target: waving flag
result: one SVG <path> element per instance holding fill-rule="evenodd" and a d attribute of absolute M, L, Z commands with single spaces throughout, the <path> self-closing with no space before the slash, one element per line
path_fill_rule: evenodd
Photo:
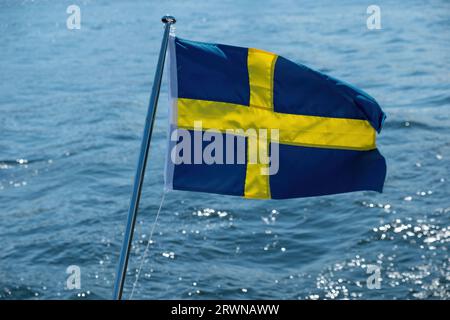
<path fill-rule="evenodd" d="M 365 190 L 382 191 L 386 173 L 386 161 L 376 148 L 376 133 L 380 132 L 385 116 L 377 102 L 366 93 L 348 84 L 272 53 L 256 49 L 190 41 L 173 37 L 170 41 L 170 139 L 166 173 L 166 186 L 170 189 L 205 192 L 242 196 L 247 198 L 274 199 L 315 196 Z"/>

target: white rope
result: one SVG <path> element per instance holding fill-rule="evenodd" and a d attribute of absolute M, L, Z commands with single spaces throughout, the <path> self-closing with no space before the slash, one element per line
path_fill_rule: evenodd
<path fill-rule="evenodd" d="M 129 300 L 132 300 L 133 295 L 140 276 L 141 271 L 143 267 L 145 260 L 147 256 L 150 245 L 152 243 L 152 239 L 155 227 L 165 198 L 166 192 L 166 190 L 164 190 L 162 196 L 158 211 L 157 212 L 155 219 L 153 223 L 148 241 L 144 252 L 141 258 L 140 266 L 139 267 L 135 280 L 133 284 L 132 290 L 130 295 Z"/>

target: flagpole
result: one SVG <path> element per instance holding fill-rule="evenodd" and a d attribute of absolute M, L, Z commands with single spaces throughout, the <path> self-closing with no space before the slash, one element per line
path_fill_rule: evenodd
<path fill-rule="evenodd" d="M 161 19 L 165 26 L 159 57 L 154 79 L 151 95 L 148 108 L 137 168 L 135 175 L 134 184 L 130 202 L 125 233 L 121 250 L 117 272 L 114 286 L 113 297 L 114 300 L 121 300 L 122 296 L 129 256 L 139 204 L 143 182 L 153 128 L 154 121 L 159 95 L 164 65 L 171 25 L 176 23 L 176 19 L 172 16 L 166 15 Z"/>

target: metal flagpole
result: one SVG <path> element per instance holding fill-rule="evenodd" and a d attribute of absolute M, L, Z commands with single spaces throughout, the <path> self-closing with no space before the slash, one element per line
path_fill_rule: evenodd
<path fill-rule="evenodd" d="M 122 296 L 129 256 L 134 230 L 141 192 L 143 182 L 150 144 L 155 116 L 159 95 L 164 65 L 171 25 L 176 23 L 176 19 L 172 16 L 167 16 L 162 17 L 162 21 L 165 25 L 164 33 L 160 51 L 152 89 L 145 125 L 134 183 L 128 214 L 127 223 L 118 266 L 114 287 L 113 298 L 116 300 L 121 300 Z"/>

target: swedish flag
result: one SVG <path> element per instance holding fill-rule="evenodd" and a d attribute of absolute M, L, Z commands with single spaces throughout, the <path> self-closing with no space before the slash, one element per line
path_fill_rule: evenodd
<path fill-rule="evenodd" d="M 170 41 L 170 91 L 172 100 L 170 114 L 170 134 L 169 155 L 166 170 L 166 186 L 172 189 L 242 196 L 247 198 L 274 199 L 315 196 L 365 190 L 382 191 L 386 173 L 386 161 L 376 148 L 376 132 L 380 132 L 385 116 L 377 102 L 366 93 L 348 84 L 272 53 L 256 49 L 190 41 L 173 37 Z M 244 151 L 239 154 L 239 148 L 227 148 L 225 142 L 216 153 L 235 160 L 242 155 L 243 161 L 228 162 L 220 161 L 195 161 L 196 150 L 201 153 L 207 149 L 210 142 L 204 139 L 196 146 L 195 138 L 185 141 L 193 151 L 182 150 L 180 155 L 189 161 L 173 161 L 174 148 L 187 137 L 178 133 L 181 128 L 194 136 L 202 131 L 212 130 L 220 134 L 223 142 L 233 135 L 243 137 Z M 271 165 L 262 161 L 251 162 L 249 129 L 277 129 L 277 139 L 268 134 L 268 143 L 259 143 L 258 147 L 270 155 L 275 145 L 278 155 L 278 167 L 275 174 L 263 174 L 263 169 Z M 195 125 L 199 121 L 202 125 L 200 129 Z M 235 134 L 239 128 L 243 134 Z"/>

